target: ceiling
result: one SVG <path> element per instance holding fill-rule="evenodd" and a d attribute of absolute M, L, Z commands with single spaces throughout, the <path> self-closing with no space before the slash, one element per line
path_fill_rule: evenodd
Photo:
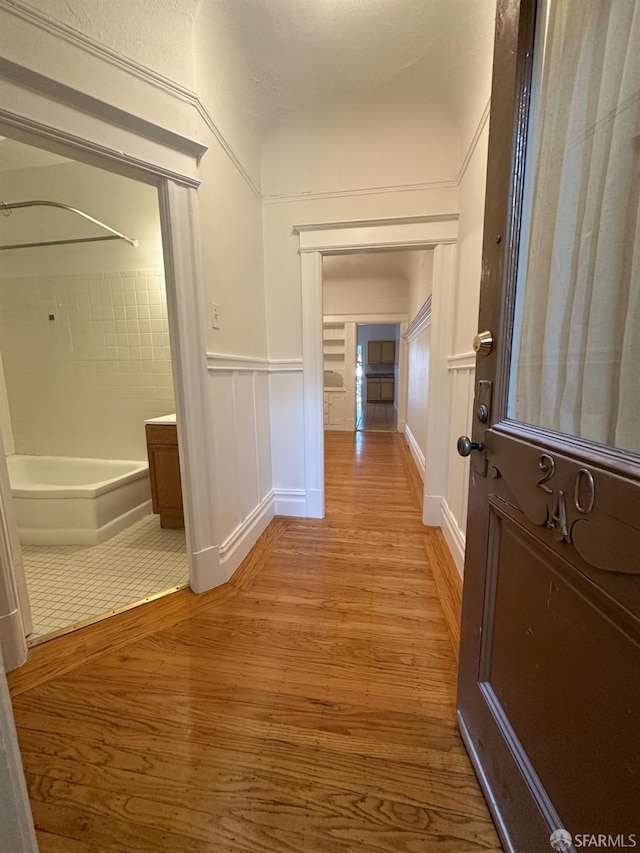
<path fill-rule="evenodd" d="M 202 4 L 218 5 L 245 56 L 272 122 L 311 105 L 319 99 L 332 99 L 347 105 L 373 98 L 413 100 L 435 99 L 448 108 L 459 125 L 464 126 L 468 110 L 487 96 L 476 90 L 490 81 L 495 13 L 495 0 L 301 0 L 201 0 Z M 473 114 L 472 121 L 476 124 L 480 115 Z"/>
<path fill-rule="evenodd" d="M 328 99 L 343 107 L 381 98 L 418 102 L 436 100 L 450 112 L 465 137 L 471 137 L 489 96 L 496 0 L 31 0 L 32 4 L 59 21 L 185 85 L 195 87 L 194 70 L 203 54 L 211 85 L 237 93 L 246 110 L 251 110 L 262 129 Z"/>

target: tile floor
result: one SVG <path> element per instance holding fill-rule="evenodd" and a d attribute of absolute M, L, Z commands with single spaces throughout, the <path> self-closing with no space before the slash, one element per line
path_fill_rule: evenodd
<path fill-rule="evenodd" d="M 387 431 L 395 432 L 397 429 L 397 411 L 392 403 L 363 403 L 358 402 L 356 412 L 356 430 Z"/>
<path fill-rule="evenodd" d="M 34 631 L 28 638 L 29 645 L 40 641 L 46 636 L 63 632 L 65 628 L 89 621 L 168 590 L 186 585 L 188 578 L 188 568 L 184 530 L 161 530 L 158 516 L 149 514 L 126 530 L 98 546 L 26 546 L 22 548 L 34 626 Z"/>

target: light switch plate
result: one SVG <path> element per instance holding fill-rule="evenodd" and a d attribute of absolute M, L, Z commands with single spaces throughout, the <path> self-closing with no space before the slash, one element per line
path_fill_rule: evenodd
<path fill-rule="evenodd" d="M 213 329 L 220 330 L 220 320 L 219 305 L 213 302 L 210 304 L 211 310 L 211 325 Z"/>

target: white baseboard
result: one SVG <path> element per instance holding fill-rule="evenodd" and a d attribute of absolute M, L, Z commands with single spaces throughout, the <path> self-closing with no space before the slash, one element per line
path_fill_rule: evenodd
<path fill-rule="evenodd" d="M 424 482 L 426 470 L 425 457 L 414 436 L 409 426 L 405 425 L 404 433 L 408 443 L 410 450 L 423 481 Z"/>
<path fill-rule="evenodd" d="M 464 532 L 461 530 L 446 501 L 443 498 L 441 506 L 441 525 L 443 534 L 448 545 L 461 578 L 463 576 L 464 566 L 466 538 Z"/>
<path fill-rule="evenodd" d="M 397 424 L 397 432 L 401 433 L 405 432 L 407 428 L 405 419 L 398 419 Z"/>
<path fill-rule="evenodd" d="M 324 490 L 316 489 L 308 489 L 306 492 L 306 506 L 305 517 L 312 518 L 324 518 Z"/>
<path fill-rule="evenodd" d="M 2 658 L 0 658 L 0 672 L 3 664 L 7 672 L 24 664 L 27 658 L 27 649 L 24 629 L 19 609 L 15 609 L 10 612 L 0 616 L 0 647 L 2 651 Z"/>
<path fill-rule="evenodd" d="M 234 531 L 220 546 L 220 566 L 227 581 L 249 552 L 275 515 L 274 498 L 272 490 Z"/>
<path fill-rule="evenodd" d="M 444 499 L 442 496 L 432 495 L 425 494 L 423 506 L 423 523 L 428 526 L 441 526 L 442 516 L 442 506 Z"/>
<path fill-rule="evenodd" d="M 227 579 L 224 575 L 220 561 L 219 546 L 215 545 L 191 554 L 190 564 L 189 585 L 193 593 L 201 593 L 220 585 Z"/>
<path fill-rule="evenodd" d="M 285 516 L 306 517 L 306 494 L 304 489 L 274 489 L 273 491 L 275 506 L 275 514 Z"/>
<path fill-rule="evenodd" d="M 209 547 L 192 554 L 189 584 L 194 593 L 201 593 L 227 582 L 262 534 L 274 516 L 274 495 L 272 490 L 221 545 Z"/>

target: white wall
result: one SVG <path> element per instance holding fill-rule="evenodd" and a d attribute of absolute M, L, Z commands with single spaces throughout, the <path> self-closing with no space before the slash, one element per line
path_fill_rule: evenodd
<path fill-rule="evenodd" d="M 406 314 L 408 306 L 408 285 L 405 280 L 398 278 L 336 279 L 324 278 L 323 283 L 323 314 L 328 315 Z"/>
<path fill-rule="evenodd" d="M 314 108 L 272 129 L 265 139 L 262 156 L 262 188 L 266 199 L 305 193 L 331 193 L 376 188 L 410 187 L 427 183 L 445 181 L 455 175 L 460 161 L 458 132 L 450 116 L 440 107 L 425 98 L 419 102 L 407 103 L 383 100 L 372 103 L 366 99 L 358 108 L 346 109 L 331 102 L 314 104 Z"/>
<path fill-rule="evenodd" d="M 409 318 L 410 322 L 415 318 L 432 291 L 434 254 L 432 250 L 412 252 L 412 262 L 409 275 L 408 294 Z"/>
<path fill-rule="evenodd" d="M 3 252 L 0 285 L 0 342 L 11 417 L 11 433 L 5 424 L 3 436 L 7 453 L 13 445 L 17 453 L 146 460 L 144 419 L 175 411 L 158 200 L 156 188 L 82 163 L 70 162 L 1 172 L 4 198 L 10 201 L 44 199 L 74 206 L 141 242 L 137 249 L 120 240 L 106 242 L 18 249 Z M 0 217 L 0 242 L 12 244 L 100 235 L 105 231 L 67 211 L 46 207 L 13 210 L 9 216 Z"/>
<path fill-rule="evenodd" d="M 431 330 L 428 326 L 416 334 L 412 334 L 407 341 L 408 361 L 408 372 L 407 415 L 405 432 L 409 446 L 421 476 L 425 479 L 427 440 L 427 418 L 431 340 Z M 432 290 L 433 276 L 433 250 L 413 253 L 410 273 L 408 294 L 410 323 L 414 321 L 430 295 Z"/>
<path fill-rule="evenodd" d="M 2 251 L 1 277 L 79 274 L 146 269 L 163 270 L 163 259 L 157 190 L 152 186 L 82 163 L 70 162 L 56 165 L 23 168 L 0 172 L 3 201 L 10 202 L 36 199 L 60 202 L 80 209 L 120 232 L 141 242 L 136 249 L 122 240 L 41 248 Z M 105 231 L 70 212 L 50 207 L 15 209 L 0 218 L 0 245 L 107 235 Z"/>
<path fill-rule="evenodd" d="M 145 419 L 175 411 L 164 279 L 157 269 L 121 272 L 11 278 L 0 278 L 0 342 L 16 453 L 146 460 Z M 9 452 L 7 436 L 4 432 L 5 450 Z"/>

